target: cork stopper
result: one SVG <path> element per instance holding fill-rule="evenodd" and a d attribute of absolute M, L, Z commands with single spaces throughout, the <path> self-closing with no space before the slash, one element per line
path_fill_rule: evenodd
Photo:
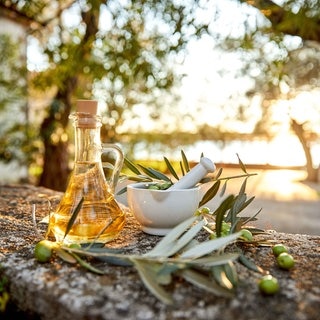
<path fill-rule="evenodd" d="M 95 115 L 97 114 L 97 110 L 98 102 L 95 100 L 77 100 L 77 112 L 82 113 L 91 113 L 89 114 Z"/>
<path fill-rule="evenodd" d="M 76 109 L 76 110 L 78 117 L 78 121 L 77 123 L 78 127 L 87 128 L 95 128 L 100 126 L 99 122 L 97 120 L 97 116 L 96 118 L 97 112 L 97 108 L 98 102 L 95 100 L 77 100 Z"/>

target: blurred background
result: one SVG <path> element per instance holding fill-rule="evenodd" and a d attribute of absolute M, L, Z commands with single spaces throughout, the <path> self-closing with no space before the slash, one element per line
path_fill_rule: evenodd
<path fill-rule="evenodd" d="M 102 141 L 119 144 L 131 160 L 162 160 L 164 156 L 172 160 L 179 159 L 182 149 L 191 161 L 198 161 L 202 152 L 222 167 L 230 168 L 238 165 L 237 153 L 244 163 L 263 170 L 296 170 L 300 179 L 314 191 L 319 185 L 320 143 L 320 0 L 252 0 L 248 1 L 238 0 L 39 0 L 0 0 L 0 171 L 1 183 L 26 182 L 61 191 L 65 190 L 68 177 L 73 165 L 73 130 L 68 116 L 73 112 L 76 99 L 95 99 L 99 101 L 99 113 L 103 116 Z"/>

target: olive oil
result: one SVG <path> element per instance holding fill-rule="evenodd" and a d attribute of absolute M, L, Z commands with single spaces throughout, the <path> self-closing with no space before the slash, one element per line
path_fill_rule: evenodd
<path fill-rule="evenodd" d="M 123 227 L 125 220 L 125 216 L 119 205 L 114 198 L 113 194 L 108 190 L 108 185 L 104 179 L 97 179 L 101 174 L 98 163 L 76 163 L 74 174 L 71 177 L 66 191 L 60 203 L 55 211 L 51 216 L 50 223 L 50 228 L 55 236 L 57 241 L 68 243 L 86 243 L 94 241 L 104 243 L 114 239 Z M 81 207 L 73 224 L 65 239 L 64 238 L 65 232 L 72 214 L 83 197 L 83 201 Z"/>
<path fill-rule="evenodd" d="M 81 112 L 77 112 L 71 117 L 74 121 L 75 131 L 75 161 L 73 170 L 70 176 L 67 188 L 58 206 L 50 215 L 49 228 L 58 242 L 68 243 L 105 243 L 114 239 L 123 228 L 125 221 L 125 215 L 114 197 L 114 189 L 123 161 L 123 155 L 119 147 L 112 145 L 102 147 L 100 140 L 100 136 L 101 118 L 96 115 L 96 102 L 90 101 L 81 101 L 77 103 Z M 107 180 L 104 174 L 101 158 L 103 154 L 109 155 L 112 153 L 116 156 L 112 158 L 114 163 L 107 162 L 106 167 L 113 167 L 113 171 Z"/>

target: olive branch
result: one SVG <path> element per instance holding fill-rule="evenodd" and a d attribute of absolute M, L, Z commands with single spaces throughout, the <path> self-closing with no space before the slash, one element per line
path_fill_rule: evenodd
<path fill-rule="evenodd" d="M 217 174 L 212 178 L 205 177 L 200 183 L 213 182 L 212 186 L 208 189 L 199 203 L 199 208 L 192 217 L 184 221 L 170 231 L 166 236 L 161 239 L 151 251 L 141 255 L 124 253 L 124 249 L 118 249 L 103 247 L 94 242 L 87 245 L 72 245 L 68 246 L 61 243 L 51 242 L 51 248 L 62 260 L 73 264 L 77 263 L 89 271 L 102 275 L 108 272 L 96 267 L 88 262 L 87 258 L 95 259 L 111 265 L 134 267 L 147 289 L 156 297 L 165 304 L 170 304 L 174 302 L 171 294 L 166 290 L 166 286 L 172 283 L 176 277 L 181 278 L 194 285 L 218 296 L 229 297 L 233 296 L 238 283 L 238 276 L 234 262 L 237 260 L 248 268 L 257 272 L 265 272 L 252 261 L 248 259 L 237 245 L 231 245 L 248 240 L 243 238 L 243 231 L 249 221 L 254 221 L 260 210 L 252 216 L 248 217 L 240 216 L 241 212 L 253 201 L 254 197 L 248 199 L 245 191 L 248 177 L 256 174 L 249 174 L 238 156 L 239 165 L 244 174 L 228 177 L 222 177 L 222 169 L 218 170 Z M 138 181 L 147 181 L 155 183 L 173 184 L 172 179 L 152 168 L 134 164 L 126 158 L 125 164 L 136 176 L 127 176 L 128 179 Z M 237 178 L 245 178 L 237 195 L 228 195 L 212 212 L 208 207 L 201 207 L 219 193 L 220 197 L 225 195 L 228 181 Z M 66 237 L 78 215 L 83 202 L 81 199 L 70 217 L 65 233 Z M 182 176 L 191 169 L 186 156 L 181 150 L 182 159 L 180 165 Z M 163 158 L 170 173 L 175 179 L 179 181 L 179 176 L 168 159 Z M 252 234 L 260 233 L 264 230 L 250 228 Z M 254 240 L 249 239 L 250 243 L 255 244 Z M 199 240 L 205 236 L 204 242 Z M 204 234 L 207 230 L 209 237 Z M 121 192 L 125 192 L 124 188 Z"/>
<path fill-rule="evenodd" d="M 155 186 L 159 189 L 163 190 L 167 189 L 174 184 L 172 178 L 153 168 L 144 166 L 140 164 L 135 164 L 127 158 L 124 158 L 124 165 L 135 175 L 123 175 L 122 178 L 132 181 L 139 182 L 149 182 L 148 186 Z M 214 182 L 212 186 L 208 189 L 199 203 L 199 208 L 215 197 L 220 189 L 220 196 L 224 195 L 227 188 L 227 184 L 230 180 L 240 178 L 248 178 L 257 174 L 255 173 L 248 173 L 245 166 L 237 154 L 239 166 L 243 172 L 243 174 L 227 177 L 222 177 L 223 169 L 221 167 L 213 177 L 206 176 L 198 183 L 201 184 Z M 164 156 L 164 161 L 169 173 L 173 177 L 178 181 L 183 176 L 190 171 L 190 164 L 185 153 L 181 149 L 181 159 L 179 162 L 181 172 L 180 177 L 174 168 L 173 164 Z M 127 191 L 127 187 L 120 189 L 117 194 L 120 195 Z M 245 189 L 245 185 L 243 185 L 241 193 L 243 194 Z M 223 182 L 221 190 L 220 188 L 222 181 Z M 202 152 L 201 157 L 204 156 Z"/>
<path fill-rule="evenodd" d="M 101 269 L 98 269 L 85 261 L 83 257 L 90 257 L 113 265 L 132 266 L 136 269 L 143 283 L 150 292 L 161 301 L 166 304 L 171 304 L 174 302 L 171 294 L 163 287 L 172 283 L 175 277 L 179 277 L 184 279 L 192 284 L 216 295 L 226 297 L 232 297 L 236 286 L 238 282 L 234 262 L 240 256 L 240 252 L 224 252 L 225 247 L 234 242 L 241 236 L 240 232 L 231 234 L 227 236 L 212 240 L 200 241 L 196 240 L 195 236 L 202 230 L 203 226 L 207 223 L 205 218 L 200 216 L 193 216 L 180 224 L 173 229 L 150 251 L 141 255 L 136 255 L 124 254 L 118 249 L 92 246 L 88 248 L 77 248 L 61 245 L 56 253 L 64 260 L 70 263 L 78 263 L 90 271 L 99 274 L 105 274 L 108 272 Z"/>

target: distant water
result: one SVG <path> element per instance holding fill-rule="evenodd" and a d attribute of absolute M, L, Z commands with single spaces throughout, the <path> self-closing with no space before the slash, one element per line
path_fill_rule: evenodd
<path fill-rule="evenodd" d="M 170 160 L 181 160 L 181 150 L 184 151 L 189 161 L 193 161 L 198 162 L 202 153 L 216 163 L 238 163 L 237 153 L 244 164 L 266 164 L 284 166 L 305 166 L 305 155 L 299 142 L 291 141 L 281 141 L 269 143 L 265 141 L 256 141 L 233 141 L 223 144 L 219 142 L 205 141 L 200 141 L 190 146 L 178 146 L 172 149 L 159 143 L 154 143 L 147 146 L 144 142 L 138 143 L 135 147 L 134 152 L 136 160 L 143 159 L 163 160 L 164 155 Z M 0 183 L 15 183 L 22 179 L 26 179 L 28 175 L 28 169 L 15 162 L 8 164 L 4 164 L 0 162 Z M 320 165 L 320 144 L 315 144 L 312 148 L 312 154 L 315 168 Z M 126 153 L 126 147 L 124 144 L 123 148 Z"/>
<path fill-rule="evenodd" d="M 301 166 L 305 165 L 305 155 L 299 142 L 291 141 L 277 141 L 273 142 L 261 141 L 233 141 L 223 144 L 218 142 L 206 141 L 200 141 L 190 146 L 181 146 L 171 149 L 163 145 L 155 143 L 149 146 L 142 142 L 136 145 L 134 151 L 136 159 L 158 159 L 162 160 L 164 155 L 171 160 L 181 159 L 181 150 L 183 150 L 187 156 L 188 160 L 193 161 L 198 161 L 202 153 L 211 159 L 215 162 L 228 163 L 238 163 L 237 153 L 244 164 L 264 164 L 290 166 Z M 315 167 L 320 164 L 320 145 L 313 145 L 312 152 Z"/>

